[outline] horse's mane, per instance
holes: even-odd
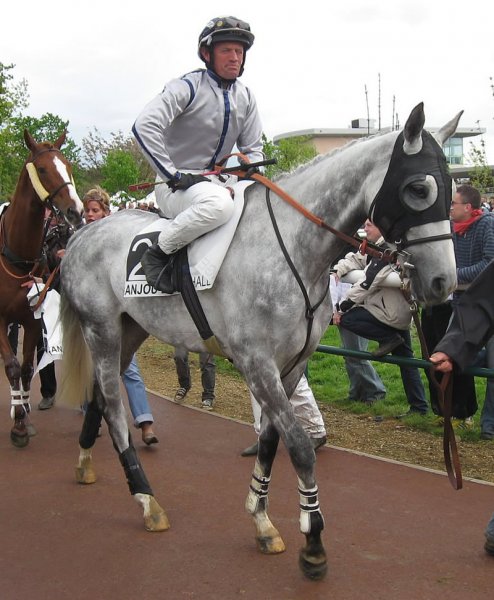
[[[279,174],[274,179],[275,182],[279,182],[294,175],[298,175],[320,162],[348,150],[349,148],[375,138],[381,137],[390,132],[388,131],[381,131],[365,137],[355,139],[337,148],[332,149],[325,153],[317,155],[317,156],[307,162],[297,166],[293,170]]]

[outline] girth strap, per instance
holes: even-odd
[[[177,284],[185,305],[209,353],[220,356],[225,356],[224,352],[222,351],[214,334],[211,329],[199,299],[191,277],[188,259],[187,246],[178,251],[174,268],[178,270]]]

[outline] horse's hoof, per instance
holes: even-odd
[[[92,466],[92,465],[81,466],[81,467],[77,466],[75,469],[75,474],[77,483],[84,484],[94,484],[97,480],[96,474]]]
[[[325,552],[309,556],[306,549],[302,548],[299,555],[299,565],[305,577],[314,581],[323,579],[327,573],[328,567]]]
[[[10,433],[10,438],[13,445],[18,448],[22,448],[26,447],[29,443],[29,436],[27,430],[22,433],[18,433],[12,429]]]
[[[164,531],[170,528],[170,524],[165,512],[154,498],[155,497],[150,497],[149,510],[144,516],[144,521],[145,529],[150,532],[159,532]]]
[[[281,537],[279,535],[274,537],[270,537],[262,536],[256,537],[256,541],[258,549],[264,554],[278,554],[284,552],[286,549],[285,545]]]

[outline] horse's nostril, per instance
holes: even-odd
[[[82,213],[81,213],[71,206],[67,211],[67,218],[70,222],[70,223],[76,227],[80,226],[82,222]]]
[[[433,279],[431,288],[439,295],[442,295],[444,292],[446,287],[445,285],[445,281],[443,277],[437,277]]]

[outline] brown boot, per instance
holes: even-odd
[[[152,422],[145,422],[140,424],[140,426],[142,433],[142,441],[147,445],[155,444],[159,442],[158,438],[157,438],[152,429]]]

